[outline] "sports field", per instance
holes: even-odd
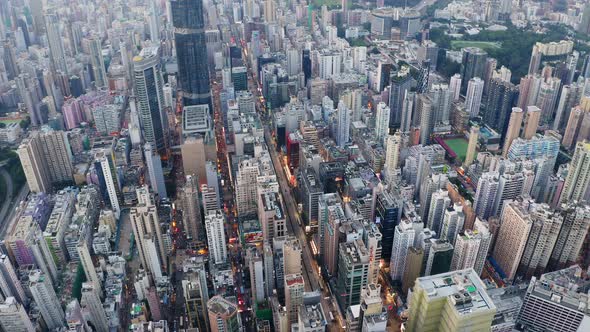
[[[502,44],[497,42],[476,41],[456,40],[452,40],[451,43],[452,49],[457,50],[459,50],[465,47],[478,47],[484,50],[495,49],[500,48]]]
[[[457,158],[464,162],[465,159],[468,145],[468,141],[466,139],[462,138],[451,138],[449,139],[445,139],[444,142],[457,154]]]

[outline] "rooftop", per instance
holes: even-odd
[[[496,306],[488,295],[485,286],[477,274],[473,269],[465,269],[431,276],[418,278],[416,281],[427,294],[430,301],[442,298],[447,298],[454,306],[459,315],[466,315],[481,311],[495,310]]]
[[[207,303],[207,308],[209,312],[218,315],[231,316],[237,312],[237,306],[233,303],[220,296],[213,296]]]

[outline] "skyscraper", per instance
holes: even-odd
[[[465,221],[465,215],[463,212],[463,208],[461,204],[455,203],[451,208],[451,206],[446,209],[444,214],[444,218],[441,226],[440,235],[440,239],[446,240],[450,243],[454,243],[457,236],[462,229]]]
[[[160,199],[164,199],[167,198],[167,195],[162,166],[161,160],[159,154],[155,151],[150,143],[146,143],[144,146],[144,154],[148,171],[150,187],[154,193],[158,194]]]
[[[488,97],[484,107],[484,111],[483,118],[486,123],[498,131],[503,137],[506,133],[510,115],[512,108],[516,103],[518,95],[518,89],[511,83],[503,81],[498,78],[493,78],[490,82],[490,87]]]
[[[178,66],[178,82],[183,95],[183,100],[184,106],[208,104],[211,112],[213,111],[211,98],[207,56],[203,2],[202,0],[172,0],[171,5],[173,24],[175,29],[174,33]]]
[[[0,326],[4,331],[21,332],[32,332],[36,331],[23,305],[13,297],[8,297],[3,300],[5,301],[0,301]]]
[[[100,188],[103,193],[103,197],[108,197],[112,209],[117,219],[120,217],[119,191],[120,192],[112,158],[112,154],[108,154],[108,150],[104,149],[95,153],[95,169],[98,175]]]
[[[216,264],[221,264],[227,262],[227,252],[225,232],[224,226],[225,218],[221,210],[209,212],[205,217],[205,228],[207,235],[209,254],[212,261]]]
[[[451,92],[452,100],[454,101],[458,101],[460,97],[461,83],[462,82],[461,75],[457,73],[450,78],[449,89]]]
[[[376,112],[375,129],[375,135],[377,142],[383,143],[386,136],[388,135],[389,131],[390,109],[384,102],[380,102],[377,106]]]
[[[590,207],[582,203],[578,205],[572,204],[566,204],[561,207],[563,218],[563,223],[560,232],[549,261],[549,265],[551,269],[558,269],[573,265],[577,261],[580,256],[583,244],[590,228]]]
[[[63,73],[66,74],[68,73],[63,42],[61,35],[59,26],[60,24],[58,16],[50,13],[44,16],[45,21],[45,25],[47,32],[47,38],[49,46],[51,61],[54,69]]]
[[[390,273],[392,280],[397,280],[401,281],[403,277],[409,248],[413,246],[415,233],[412,223],[409,219],[403,219],[397,227],[396,225],[394,239],[392,247],[390,269]]]
[[[390,80],[391,82],[389,94],[390,119],[389,124],[390,128],[395,129],[399,128],[402,123],[402,115],[403,103],[406,93],[410,91],[412,82],[412,78],[409,72],[410,71],[408,66],[402,66],[400,70],[392,75]],[[406,121],[409,123],[409,119]]]
[[[90,52],[90,57],[95,85],[98,88],[108,87],[108,82],[107,77],[102,51],[101,39],[97,35],[90,38],[89,44]]]
[[[434,126],[434,115],[432,102],[431,98],[424,94],[420,94],[417,99],[416,108],[416,113],[419,114],[420,124],[420,144],[425,145],[429,142]]]
[[[471,118],[478,116],[481,105],[482,98],[484,89],[484,82],[480,77],[475,77],[468,82],[465,103],[465,108],[469,113]]]
[[[0,257],[0,295],[3,295],[4,298],[13,297],[17,299],[20,303],[24,303],[26,299],[26,295],[21,283],[15,270],[13,265],[8,256],[2,254]]]
[[[350,136],[351,112],[341,99],[338,105],[337,116],[337,121],[336,125],[337,129],[336,136],[336,142],[339,147],[344,147],[346,143],[348,143]]]
[[[58,298],[54,290],[53,285],[47,276],[39,270],[34,270],[29,275],[29,288],[33,298],[37,305],[45,323],[49,329],[58,329],[65,326],[65,315]]]
[[[360,238],[351,242],[344,243],[340,243],[339,247],[338,262],[338,274],[336,282],[337,292],[337,297],[342,307],[350,307],[348,306],[359,304],[361,299],[361,290],[369,284],[369,275],[370,269],[369,252]]]
[[[525,139],[531,139],[536,133],[538,128],[541,115],[541,111],[538,107],[534,106],[528,106],[524,122],[524,127],[522,137]]]
[[[154,278],[158,278],[162,277],[162,268],[166,266],[167,258],[160,226],[157,209],[152,200],[147,186],[137,189],[138,203],[137,207],[131,208],[130,215],[135,241],[143,267],[150,272]]]
[[[473,125],[470,130],[468,145],[465,159],[464,164],[465,167],[469,167],[472,163],[475,158],[476,154],[477,144],[478,146],[479,133],[480,127],[477,125]]]
[[[43,149],[39,137],[39,133],[35,131],[30,134],[29,138],[23,140],[17,151],[29,188],[33,192],[49,192],[51,189],[51,185],[47,167],[44,158]]]
[[[522,125],[523,119],[524,114],[522,109],[517,107],[513,107],[512,110],[503,146],[503,151],[502,153],[503,157],[506,157],[513,141],[520,136],[520,130]]]
[[[568,167],[568,173],[561,194],[560,203],[587,200],[589,194],[588,190],[590,182],[590,143],[586,141],[582,142],[578,142],[572,159]]]
[[[476,77],[483,78],[484,74],[487,57],[487,53],[480,48],[472,47],[462,48],[462,63],[461,71],[462,83],[462,87],[461,91],[464,93],[466,92],[468,84],[471,80],[471,79]]]
[[[167,137],[168,133],[168,119],[164,105],[163,80],[161,70],[159,47],[155,46],[150,46],[145,48],[133,59],[134,65],[134,72],[135,90],[137,101],[137,107],[143,134],[145,141],[153,145],[160,155],[167,156],[168,141]]]
[[[89,283],[82,283],[81,306],[86,309],[90,316],[92,325],[97,332],[109,332],[109,326],[107,317],[100,298],[98,295],[98,290],[96,290],[93,284]]]
[[[291,324],[296,323],[298,318],[298,311],[301,304],[303,304],[304,286],[304,280],[301,274],[290,274],[285,276],[285,306],[287,310],[288,319]]]
[[[213,332],[236,332],[240,331],[240,322],[237,305],[227,300],[221,296],[217,295],[207,301],[207,309],[210,326],[210,330]]]

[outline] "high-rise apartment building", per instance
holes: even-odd
[[[206,44],[205,33],[205,20],[203,4],[203,0],[175,0],[171,2],[171,8],[173,23],[175,29],[174,34],[178,67],[178,81],[183,97],[183,106],[201,105],[205,104],[209,105],[210,112],[213,110],[211,99],[208,65]]]
[[[167,195],[164,177],[160,155],[155,151],[153,147],[149,142],[144,145],[144,154],[148,171],[150,187],[152,191],[158,195],[159,199],[165,199],[168,197]]]
[[[392,280],[402,280],[409,248],[414,245],[415,230],[412,221],[408,219],[403,219],[397,226],[396,225],[391,254],[390,273]]]
[[[225,224],[225,218],[221,210],[209,212],[205,217],[205,228],[207,235],[209,254],[212,261],[216,264],[221,264],[227,262],[227,252],[224,222]]]
[[[409,319],[406,327],[409,332],[452,331],[481,331],[490,330],[496,311],[496,306],[486,291],[486,287],[473,269],[466,269],[430,276],[417,278],[410,300]]]
[[[39,270],[33,270],[29,275],[29,288],[34,301],[35,301],[46,325],[50,329],[57,329],[65,327],[65,314],[54,290],[53,285],[48,277],[44,273]]]
[[[54,70],[66,74],[68,73],[68,68],[66,62],[66,57],[63,43],[63,39],[60,32],[60,22],[57,14],[49,13],[45,15],[44,14],[45,26],[47,33],[47,41],[49,45],[50,56],[51,62]]]
[[[469,167],[473,162],[476,156],[478,142],[479,140],[480,127],[477,125],[472,125],[470,129],[468,144],[464,165],[465,167]]]
[[[338,146],[343,148],[347,142],[348,143],[350,139],[351,112],[346,106],[342,100],[341,100],[338,105],[336,127],[336,135],[335,139]]]
[[[108,80],[106,72],[104,60],[102,53],[101,37],[96,36],[92,36],[89,40],[89,45],[90,57],[92,68],[92,72],[96,88],[103,88],[108,86]]]
[[[406,259],[406,264],[404,270],[404,274],[402,280],[402,290],[404,294],[408,294],[408,290],[413,287],[415,281],[421,274],[424,257],[424,249],[415,247],[409,247]]]
[[[134,57],[134,79],[138,113],[142,129],[142,133],[146,143],[152,144],[160,155],[167,156],[168,152],[168,119],[164,105],[163,80],[160,61],[160,49],[156,46],[144,47],[138,56]]]
[[[478,116],[481,105],[482,98],[484,89],[484,81],[478,77],[474,77],[468,82],[465,103],[465,110],[469,113],[471,118]]]
[[[429,142],[435,123],[433,108],[433,104],[431,98],[427,95],[421,94],[417,96],[416,107],[416,113],[419,114],[420,124],[420,144],[425,145]]]
[[[95,153],[95,170],[98,176],[100,190],[103,194],[103,197],[109,198],[110,206],[118,220],[120,213],[119,197],[120,193],[119,184],[112,156],[112,152],[106,149],[104,149]]]
[[[99,295],[99,290],[95,289],[94,285],[91,283],[83,283],[81,291],[81,304],[82,308],[89,313],[91,323],[94,328],[97,332],[109,332],[109,327],[108,320]]]
[[[257,194],[257,178],[259,174],[259,171],[257,163],[255,159],[246,159],[241,161],[238,167],[235,183],[236,206],[238,211],[238,216],[244,216],[250,214],[254,214],[257,210],[257,203],[258,199]]]
[[[49,192],[51,189],[51,184],[50,179],[44,158],[42,144],[39,138],[39,133],[35,131],[30,134],[29,138],[23,140],[17,151],[29,188],[33,192]]]
[[[450,78],[449,89],[451,92],[452,100],[454,101],[458,101],[460,97],[461,83],[462,82],[461,75],[457,73],[458,74],[455,74]]]
[[[465,220],[465,215],[463,212],[463,206],[458,202],[451,206],[450,206],[445,210],[440,232],[440,239],[446,240],[450,243],[455,243],[455,240],[459,233],[463,228]]]
[[[137,189],[138,203],[136,207],[131,208],[130,217],[133,229],[136,244],[143,267],[150,272],[154,278],[158,278],[162,277],[162,269],[166,267],[167,257],[164,247],[164,244],[159,221],[157,209],[152,200],[147,186]]]
[[[524,121],[524,126],[522,136],[525,139],[531,139],[536,133],[539,126],[541,115],[541,111],[538,107],[534,106],[527,106],[527,110]]]
[[[207,301],[207,309],[210,326],[210,331],[215,332],[236,332],[240,331],[240,320],[237,305],[227,300],[221,296],[217,295]]]
[[[523,122],[524,114],[522,109],[517,107],[513,107],[510,117],[508,126],[504,140],[503,147],[503,151],[502,153],[503,157],[506,157],[513,141],[520,136],[520,132],[521,128]]]
[[[590,143],[586,141],[582,142],[578,142],[576,145],[575,151],[572,159],[568,166],[568,171],[563,188],[561,192],[560,203],[587,200],[589,194],[590,174]]]
[[[199,203],[199,194],[197,186],[197,180],[195,176],[187,175],[185,183],[181,190],[180,195],[182,206],[184,227],[188,238],[193,240],[198,241],[203,239],[203,225],[200,206]],[[206,214],[209,211],[205,210]]]
[[[561,213],[563,216],[563,223],[552,253],[548,263],[551,269],[560,269],[574,264],[583,253],[582,250],[584,241],[590,229],[590,207],[582,203],[577,205],[573,204],[565,204],[561,206]]]
[[[21,303],[25,303],[26,299],[26,295],[21,283],[18,277],[17,272],[14,268],[12,263],[7,255],[2,254],[0,257],[0,294],[6,299],[10,297],[13,297]]]
[[[285,294],[285,306],[287,311],[288,319],[291,324],[296,323],[298,319],[298,311],[302,303],[303,305],[304,285],[305,285],[304,280],[301,274],[289,274],[285,276],[284,284]]]
[[[23,304],[13,297],[8,297],[3,300],[5,301],[0,301],[0,328],[5,331],[20,332],[35,332],[36,330],[27,313]]]
[[[380,102],[377,106],[376,114],[375,127],[375,136],[378,142],[383,143],[385,138],[389,133],[389,129],[390,109],[384,102]]]

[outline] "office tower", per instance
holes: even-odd
[[[468,85],[472,78],[478,77],[483,79],[487,57],[487,53],[480,48],[472,47],[462,48],[461,76],[462,78],[462,87],[461,91],[464,93],[466,92]]]
[[[166,189],[160,156],[158,154],[153,148],[149,142],[144,145],[144,154],[148,171],[150,187],[154,193],[158,194],[160,199],[166,199],[167,197]]]
[[[428,228],[434,231],[438,234],[440,234],[440,230],[443,222],[445,210],[451,205],[451,199],[449,198],[448,191],[440,189],[432,193],[430,201],[429,208],[424,211],[429,213],[423,215],[428,217],[423,219]]]
[[[410,219],[403,219],[396,227],[392,246],[390,268],[390,273],[392,280],[397,280],[401,281],[403,277],[409,248],[414,245],[415,231],[413,224]]]
[[[451,92],[452,100],[454,101],[458,101],[460,97],[461,81],[462,83],[461,75],[457,73],[458,74],[455,74],[450,78],[449,89]]]
[[[1,301],[0,302],[0,327],[3,331],[20,332],[34,332],[36,330],[29,317],[23,305],[13,297],[8,297]]]
[[[403,102],[411,88],[412,82],[412,77],[410,74],[410,70],[408,66],[402,66],[400,70],[392,75],[390,79],[391,83],[389,90],[389,97],[390,119],[389,124],[390,128],[395,129],[400,128],[402,123],[403,111]],[[409,124],[410,118],[405,121]]]
[[[538,127],[541,115],[541,111],[538,107],[534,106],[528,106],[524,122],[524,126],[522,138],[526,139],[530,139],[536,134]]]
[[[51,189],[51,183],[44,157],[42,144],[39,138],[39,133],[35,131],[30,134],[29,138],[23,140],[17,151],[29,188],[33,192],[49,192]]]
[[[216,264],[221,264],[227,262],[227,252],[225,232],[224,226],[225,218],[221,210],[209,212],[205,217],[205,228],[207,235],[209,254],[212,261]]]
[[[506,278],[511,280],[515,277],[520,259],[524,251],[531,227],[533,222],[530,217],[529,213],[523,205],[523,202],[513,201],[504,206],[503,212],[501,217],[502,223],[498,232],[498,236],[495,243],[495,248],[492,256],[505,274]]]
[[[420,122],[420,144],[425,145],[429,143],[430,135],[432,134],[434,126],[434,115],[432,101],[430,97],[424,94],[420,94],[417,98],[416,107],[416,112],[419,116]]]
[[[92,71],[94,80],[96,88],[101,88],[108,87],[108,80],[105,67],[102,51],[101,39],[97,36],[94,36],[89,39],[90,61],[91,59]]]
[[[402,145],[402,135],[400,131],[396,131],[393,135],[387,135],[386,148],[385,162],[386,178],[389,183],[393,183],[395,177],[396,171],[399,165],[399,157]]]
[[[81,237],[76,247],[79,258],[80,263],[82,266],[87,281],[97,293],[98,296],[102,296],[102,284],[99,278],[95,268],[94,263],[90,254],[89,245],[86,239]]]
[[[108,155],[107,150],[100,150],[95,155],[95,169],[99,177],[100,186],[103,196],[108,196],[111,208],[115,214],[116,218],[118,219],[120,215],[119,194],[118,180],[117,179],[111,155]]]
[[[191,328],[197,328],[200,330],[208,330],[207,300],[209,300],[204,260],[190,260],[190,268],[185,265],[184,270],[185,274],[182,283],[183,294],[187,312],[188,324]]]
[[[457,236],[462,229],[465,221],[465,216],[463,212],[463,208],[461,204],[455,203],[452,207],[450,206],[445,210],[444,214],[444,218],[441,226],[440,235],[440,239],[446,240],[450,243],[454,243]]]
[[[65,315],[58,298],[53,288],[53,285],[46,275],[39,270],[33,270],[29,275],[29,288],[34,301],[35,301],[46,325],[50,329],[57,329],[65,326]]]
[[[351,242],[340,243],[339,247],[338,268],[338,274],[336,282],[336,286],[338,294],[337,297],[341,306],[346,308],[350,306],[359,304],[361,299],[361,291],[365,286],[369,284],[369,275],[370,267],[369,254],[368,250],[360,238]]]
[[[199,185],[207,183],[206,168],[205,141],[202,136],[200,136],[187,138],[181,146],[181,150],[184,174],[189,175],[196,176],[196,180]]]
[[[376,112],[375,129],[375,137],[378,143],[383,143],[385,138],[389,133],[390,108],[383,102],[380,102],[377,106]]]
[[[157,210],[151,199],[147,186],[137,189],[138,205],[130,209],[130,217],[133,228],[134,236],[140,259],[144,269],[150,272],[154,278],[158,278],[162,277],[162,267],[166,267],[167,258],[164,246]]]
[[[6,242],[10,254],[15,262],[20,266],[29,265],[33,264],[52,280],[47,282],[56,282],[58,273],[56,265],[47,242],[44,238],[39,223],[30,216],[21,216],[18,220],[16,225],[7,239]]]
[[[563,217],[563,223],[548,264],[551,269],[560,269],[575,264],[582,253],[583,244],[590,227],[590,207],[587,205],[564,204],[561,208]]]
[[[503,154],[502,152],[503,157],[506,157],[513,141],[520,136],[520,131],[523,121],[524,114],[522,109],[517,107],[513,107],[512,110],[503,146]]]
[[[257,203],[258,199],[257,194],[257,177],[259,173],[257,162],[255,159],[245,159],[240,162],[237,173],[235,183],[236,206],[238,211],[238,215],[241,216],[251,214],[257,212]]]
[[[454,247],[448,242],[444,240],[440,240],[430,239],[430,246],[428,254],[426,261],[426,265],[423,273],[425,276],[434,275],[441,273],[449,272],[450,270],[453,255]]]
[[[530,74],[521,78],[519,86],[519,96],[517,106],[518,107],[524,110],[528,106],[532,105],[536,105],[537,100],[541,85],[543,82],[543,78],[536,74],[532,75]]]
[[[237,305],[227,300],[221,296],[217,295],[207,301],[207,306],[208,318],[210,325],[210,331],[215,332],[236,332],[240,331],[240,322]]]
[[[408,290],[413,287],[416,279],[420,276],[422,268],[422,264],[424,259],[424,249],[415,247],[409,247],[406,259],[406,263],[402,280],[402,290],[404,294],[408,294]]]
[[[409,317],[415,317],[409,320],[406,326],[408,332],[427,331],[484,331],[490,329],[496,310],[496,306],[488,295],[486,289],[487,288],[473,269],[466,269],[416,279],[416,283],[409,301],[411,303]]]
[[[65,53],[63,44],[63,40],[61,36],[59,27],[60,23],[57,14],[46,14],[44,17],[45,21],[45,25],[47,32],[47,39],[49,46],[51,60],[54,70],[59,71],[66,74],[68,73],[68,68],[66,62]]]
[[[26,299],[26,295],[24,290],[12,263],[7,255],[2,254],[0,257],[0,297],[6,299],[10,297],[13,297],[21,303],[25,303]]]
[[[233,67],[231,70],[231,77],[235,91],[238,92],[243,91],[247,91],[248,89],[248,79],[247,68],[243,66],[238,66],[240,67]]]
[[[253,300],[257,303],[261,303],[265,301],[264,274],[264,270],[263,259],[259,252],[256,248],[251,248],[246,251],[245,260],[249,267],[249,272],[252,295]]]
[[[319,179],[317,174],[311,166],[306,168],[301,168],[299,178],[297,183],[300,191],[302,204],[302,216],[305,224],[313,229],[317,229],[319,224],[318,221],[318,204],[319,198],[323,193]]]
[[[568,331],[579,331],[584,330],[583,324],[588,318],[586,311],[578,309],[585,306],[586,290],[588,286],[588,280],[584,276],[583,270],[578,264],[565,269],[541,275],[539,279],[533,277],[525,294],[523,303],[516,319],[517,326],[526,330],[549,331],[553,330]]]
[[[139,55],[133,58],[135,90],[138,113],[141,124],[143,136],[146,142],[152,144],[160,155],[167,156],[168,141],[167,137],[168,133],[168,119],[164,105],[163,81],[161,69],[159,47],[155,46],[151,46],[143,48]]]
[[[590,138],[590,110],[584,108],[580,106],[572,108],[569,116],[566,128],[563,135],[562,144],[568,149],[573,149],[576,143],[584,140]]]
[[[287,60],[287,72],[289,76],[297,75],[301,72],[302,68],[302,54],[300,50],[299,49],[290,47],[291,48],[288,48],[286,52]],[[269,1],[267,2],[271,2],[273,1]]]
[[[289,322],[292,324],[296,322],[298,317],[298,311],[300,306],[303,302],[304,288],[304,280],[301,274],[290,274],[285,276],[285,287],[284,285],[285,293],[285,305],[287,312]]]
[[[478,116],[481,105],[482,98],[484,90],[484,81],[478,77],[474,77],[468,82],[466,95],[465,102],[465,107],[469,114],[471,118]]]
[[[81,305],[84,311],[88,312],[90,317],[90,321],[96,332],[109,332],[109,327],[108,320],[106,314],[99,296],[98,297],[99,290],[95,289],[94,285],[91,283],[83,283],[81,291]]]
[[[336,130],[336,137],[335,139],[338,146],[343,148],[349,141],[350,137],[350,131],[351,117],[350,110],[346,106],[342,100],[338,103]]]
[[[205,21],[202,0],[173,0],[171,4],[173,23],[175,29],[174,33],[178,66],[178,81],[183,97],[183,106],[201,105],[205,104],[209,105],[210,111],[213,111],[211,98],[208,67],[206,42],[205,37]]]
[[[572,159],[568,166],[568,171],[560,198],[560,203],[587,200],[588,194],[588,189],[590,181],[590,143],[586,141],[582,142],[578,142],[576,145],[575,151]]]
[[[484,122],[500,132],[503,138],[506,133],[509,120],[509,115],[513,107],[516,103],[518,95],[518,89],[513,84],[501,80],[497,78],[495,78],[490,81],[490,88],[487,100],[484,107],[484,112],[483,116]]]
[[[402,210],[402,206],[403,202],[401,198],[398,194],[387,191],[383,191],[377,195],[375,211],[376,219],[379,220],[378,224],[379,230],[382,235],[382,259],[389,260],[391,256],[393,241],[396,227],[400,221]]]
[[[382,235],[379,231],[377,225],[373,223],[364,223],[363,227],[364,229],[362,236],[363,242],[369,253],[370,268],[369,271],[369,282],[377,284],[380,270],[380,259],[382,255]]]
[[[468,145],[465,159],[464,166],[468,168],[472,163],[475,158],[476,154],[476,149],[478,144],[479,134],[480,127],[477,125],[473,125],[470,130]]]

